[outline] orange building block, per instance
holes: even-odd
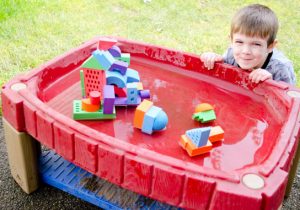
[[[186,135],[182,135],[180,141],[181,146],[186,150],[190,157],[195,156],[209,152],[212,148],[212,145],[210,141],[208,141],[206,146],[198,147],[198,149]]]
[[[143,122],[145,113],[153,106],[153,102],[152,102],[148,100],[143,100],[141,104],[137,107],[135,111],[134,118],[133,126],[137,128],[142,129]]]
[[[212,127],[210,132],[209,141],[212,143],[219,141],[222,141],[220,140],[224,139],[224,130],[219,126],[215,126],[213,127]]]
[[[198,104],[195,109],[195,113],[207,111],[215,109],[213,107],[213,106],[207,103],[200,103],[202,104]]]
[[[83,110],[87,112],[95,112],[99,110],[101,106],[100,104],[96,105],[92,104],[90,98],[86,98],[81,100],[82,102],[82,110]]]

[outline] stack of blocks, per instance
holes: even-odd
[[[190,156],[194,156],[202,154],[209,152],[212,148],[212,143],[219,142],[217,141],[222,141],[224,137],[224,133],[223,129],[219,126],[214,126],[216,127],[207,127],[199,128],[188,130],[185,134],[181,136],[180,142],[181,146],[185,149]]]
[[[115,106],[137,105],[140,104],[143,99],[150,98],[150,94],[149,90],[143,90],[139,75],[137,71],[128,67],[130,63],[130,54],[126,53],[122,53],[119,47],[115,45],[117,41],[113,39],[105,38],[101,38],[98,45],[98,49],[94,51],[90,57],[82,64],[80,72],[80,77],[82,94],[83,100],[75,100],[73,103],[73,117],[75,120],[114,119],[116,116]],[[92,103],[94,96],[94,94],[99,95],[99,103],[97,104]]]
[[[155,131],[158,131],[163,129],[167,126],[168,118],[166,114],[162,109],[152,104],[154,103],[148,100],[143,100],[141,104],[137,107],[135,112],[133,124],[135,128],[137,128],[141,129],[143,133],[152,134],[154,130]]]
[[[200,104],[196,107],[195,112],[192,117],[194,120],[199,121],[202,123],[206,123],[212,121],[216,119],[216,116],[213,108],[210,104],[206,103],[201,103],[203,104]]]
[[[212,148],[212,143],[219,142],[217,141],[222,141],[224,137],[224,133],[223,129],[219,126],[215,126],[213,127],[207,127],[197,128],[186,131],[187,132],[183,135],[182,135],[180,140],[180,144],[187,152],[190,156],[194,156],[202,154],[209,152]],[[194,119],[203,123],[209,122],[215,120],[216,118],[213,108],[210,104],[206,103],[202,103],[197,106],[194,113],[193,118]]]

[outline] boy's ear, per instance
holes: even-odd
[[[270,53],[276,46],[278,42],[276,39],[272,42],[274,43],[271,43],[268,47],[268,53]]]

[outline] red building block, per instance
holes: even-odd
[[[106,86],[106,80],[105,71],[103,70],[99,70],[83,68],[84,76],[85,95],[88,97],[90,92],[92,91],[96,91],[100,92],[102,98],[103,94],[103,88],[105,84]]]
[[[100,38],[98,45],[98,49],[101,50],[107,50],[111,48],[111,47],[117,43],[117,40],[109,38],[108,38],[102,37],[104,38]]]

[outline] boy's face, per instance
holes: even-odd
[[[261,68],[263,65],[268,55],[273,49],[273,44],[272,44],[268,47],[266,38],[255,37],[251,37],[240,33],[235,33],[232,37],[232,43],[233,55],[240,68],[245,69],[254,69]]]

